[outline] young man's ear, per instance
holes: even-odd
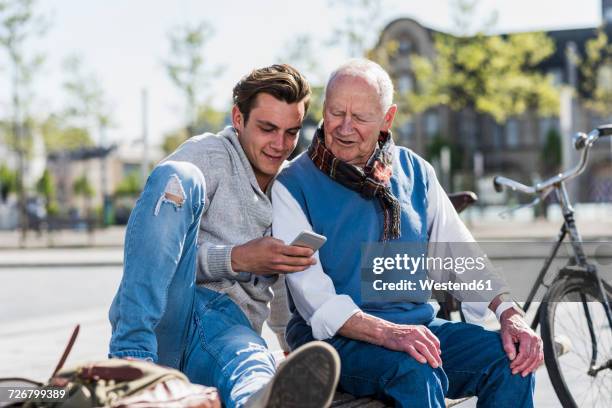
[[[234,128],[239,132],[237,133],[241,133],[244,127],[244,117],[237,106],[238,105],[234,105],[232,109],[232,124]]]

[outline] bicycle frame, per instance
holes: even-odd
[[[597,281],[602,300],[609,324],[612,330],[612,314],[610,305],[596,267],[588,262],[582,244],[582,240],[577,228],[574,217],[574,209],[570,202],[565,185],[564,180],[554,184],[554,190],[561,205],[564,221],[558,236],[557,240],[543,266],[539,273],[523,307],[524,311],[527,312],[541,286],[550,287],[543,282],[554,259],[564,239],[569,235],[571,244],[574,254],[566,266],[576,267],[593,276]],[[585,298],[583,298],[584,309],[586,315],[590,333],[593,334],[592,322]],[[539,309],[543,306],[541,304],[531,323],[531,327],[534,331],[539,324]],[[560,278],[563,274],[559,273],[554,277],[553,282]],[[592,365],[593,366],[597,353],[594,349]]]

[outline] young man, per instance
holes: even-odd
[[[281,166],[296,146],[301,125],[309,103],[310,89],[306,80],[292,67],[283,64],[255,70],[240,80],[233,90],[232,126],[218,133],[192,137],[154,169],[130,217],[125,242],[124,276],[110,310],[113,333],[110,344],[110,357],[147,359],[182,370],[193,382],[217,387],[225,406],[320,407],[329,404],[338,379],[338,358],[333,349],[322,343],[293,354],[275,375],[275,362],[261,335],[261,328],[269,313],[268,304],[272,299],[271,287],[281,274],[301,271],[314,263],[312,250],[288,245],[271,237],[272,207],[266,192]]]
[[[296,311],[286,331],[289,345],[296,348],[314,339],[329,341],[339,353],[342,363],[341,388],[357,396],[374,395],[393,401],[396,407],[445,407],[444,398],[478,395],[478,407],[533,407],[534,372],[543,360],[542,341],[525,322],[519,309],[511,302],[504,301],[503,282],[489,270],[478,271],[479,278],[491,279],[495,292],[453,291],[460,298],[481,300],[467,304],[482,316],[490,309],[495,312],[501,324],[501,334],[471,324],[450,322],[435,318],[435,310],[428,301],[431,293],[426,291],[407,291],[401,302],[379,294],[375,300],[365,298],[367,288],[361,274],[364,245],[388,241],[388,250],[399,247],[414,254],[415,243],[425,249],[429,244],[474,242],[473,238],[456,213],[436,177],[431,165],[408,149],[394,145],[390,130],[397,107],[392,102],[393,86],[388,74],[378,64],[365,60],[352,60],[333,72],[327,84],[324,105],[324,121],[315,134],[310,148],[282,171],[272,189],[274,209],[273,235],[286,241],[302,230],[312,230],[327,237],[327,242],[316,255],[321,261],[303,272],[290,275],[286,279]],[[404,274],[400,276],[415,283],[427,278],[425,269]]]

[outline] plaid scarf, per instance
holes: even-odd
[[[316,131],[308,151],[309,156],[317,168],[334,180],[346,187],[361,194],[365,198],[370,199],[377,198],[384,212],[384,226],[380,240],[384,241],[399,238],[401,234],[400,217],[400,205],[396,197],[392,194],[389,183],[392,173],[392,167],[394,144],[390,132],[381,132],[378,139],[378,147],[379,147],[363,169],[345,162],[335,157],[333,153],[325,146],[323,124]]]

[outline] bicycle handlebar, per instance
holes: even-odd
[[[612,135],[612,124],[606,124],[608,125],[603,125],[597,128],[597,129],[599,133],[599,137],[609,136]]]
[[[549,193],[555,185],[575,177],[583,172],[587,162],[590,148],[598,138],[612,135],[612,124],[608,124],[599,127],[593,130],[588,134],[582,133],[577,133],[574,137],[574,147],[578,150],[583,150],[580,161],[574,168],[561,173],[546,180],[535,184],[530,187],[517,181],[501,176],[495,176],[493,182],[496,192],[502,192],[504,187],[519,191],[530,195],[538,194],[545,195]]]

